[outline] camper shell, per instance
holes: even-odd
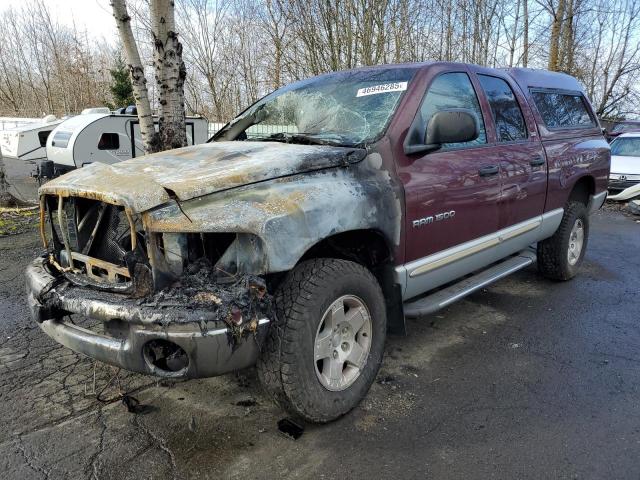
[[[52,133],[46,142],[46,152],[48,159],[54,163],[56,173],[60,174],[95,162],[111,164],[144,155],[139,122],[137,115],[133,114],[83,112],[83,114],[71,118],[61,123]],[[206,119],[199,117],[187,117],[186,122],[187,144],[192,145],[206,142],[208,135],[208,124]],[[157,126],[157,116],[155,122]]]
[[[46,143],[50,134],[63,120],[57,119],[54,115],[50,115],[35,122],[24,123],[11,128],[5,129],[0,132],[0,148],[4,157],[13,158],[28,161],[36,160],[46,158]]]

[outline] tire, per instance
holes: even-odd
[[[563,281],[573,278],[577,273],[583,261],[588,242],[589,230],[589,219],[586,206],[582,202],[568,201],[560,225],[552,237],[538,243],[537,248],[537,262],[539,272],[547,278]],[[579,231],[582,230],[581,241]]]
[[[349,412],[364,398],[376,376],[382,361],[386,332],[386,310],[382,291],[376,279],[368,270],[356,263],[337,259],[315,259],[300,263],[287,276],[275,294],[275,316],[257,364],[259,378],[269,395],[292,416],[309,422],[320,423],[330,422]],[[340,321],[340,305],[344,306],[345,318]],[[343,358],[348,358],[343,367],[339,366]],[[363,326],[354,331],[361,322]],[[355,367],[358,362],[362,368]]]

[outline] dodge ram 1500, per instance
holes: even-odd
[[[289,412],[308,421],[328,422],[351,410],[366,394],[382,363],[386,331],[404,332],[404,318],[425,315],[536,261],[540,273],[558,281],[574,278],[583,260],[589,236],[589,214],[604,204],[611,154],[593,110],[580,84],[569,75],[525,69],[490,69],[472,65],[436,62],[372,67],[332,73],[290,84],[264,97],[220,130],[208,143],[150,155],[111,165],[95,163],[50,181],[40,188],[41,232],[46,251],[27,268],[27,292],[33,316],[44,332],[65,346],[99,360],[134,371],[168,377],[209,377],[255,365],[266,390]],[[69,321],[72,314],[98,319],[104,328],[98,332]]]

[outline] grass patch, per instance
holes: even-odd
[[[0,237],[18,234],[37,228],[39,219],[39,211],[38,207],[28,207],[24,208],[0,208]]]

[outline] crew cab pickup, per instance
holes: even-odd
[[[606,199],[611,151],[581,84],[565,74],[523,69],[498,70],[457,63],[423,63],[372,67],[328,74],[290,84],[264,97],[220,130],[208,143],[145,156],[112,165],[94,163],[53,180],[40,187],[41,232],[46,251],[26,271],[28,298],[33,317],[46,334],[75,351],[129,370],[166,377],[214,376],[255,365],[266,390],[289,412],[308,421],[328,422],[348,412],[365,396],[381,365],[386,331],[404,332],[405,317],[424,316],[502,277],[536,262],[541,275],[560,281],[574,278],[583,260],[589,235],[589,217]],[[99,331],[83,326],[82,317],[98,320]]]

